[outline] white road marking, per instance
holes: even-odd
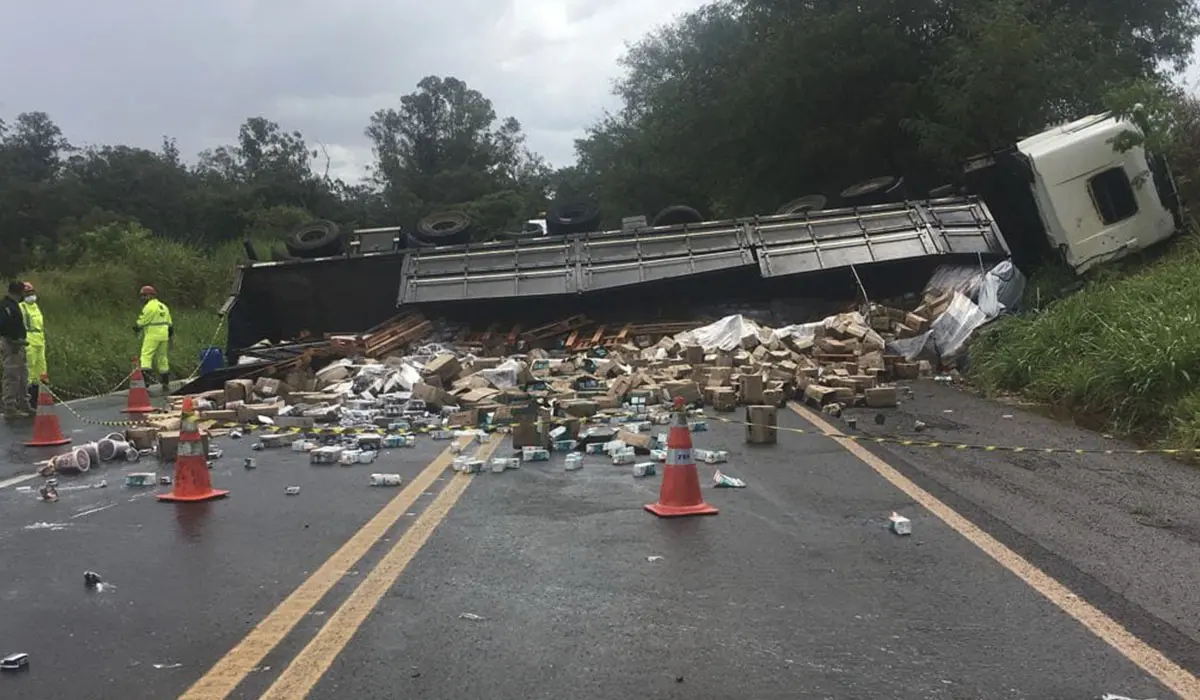
[[[0,489],[20,484],[33,479],[39,476],[35,473],[14,477],[0,482]]]
[[[71,519],[75,519],[103,511],[116,506],[116,503],[112,503],[107,505],[87,510],[71,516]]]

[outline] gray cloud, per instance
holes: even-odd
[[[7,2],[0,30],[0,115],[10,117],[21,111],[48,111],[75,143],[120,143],[156,147],[163,135],[175,136],[186,155],[232,140],[242,120],[260,114],[327,146],[335,174],[356,179],[372,158],[363,131],[371,112],[395,105],[425,74],[456,75],[491,98],[499,115],[519,118],[533,148],[556,166],[573,161],[573,141],[606,110],[619,106],[610,91],[625,44],[673,17],[704,4],[704,0],[343,0],[333,3],[310,0],[208,0],[202,3],[158,3],[147,0],[110,0],[104,3],[52,0],[43,4]]]

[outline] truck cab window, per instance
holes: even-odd
[[[1123,168],[1115,167],[1104,171],[1092,177],[1088,182],[1088,188],[1097,211],[1104,224],[1111,225],[1132,217],[1138,212],[1138,207],[1131,183]]]

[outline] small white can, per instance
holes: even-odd
[[[544,448],[529,446],[522,447],[522,459],[529,462],[538,461],[549,461],[549,451]]]
[[[894,512],[889,516],[889,528],[894,534],[901,535],[912,535],[912,524],[909,519]]]
[[[286,495],[298,495],[300,492],[300,486],[288,486],[285,490]]]
[[[490,463],[493,472],[499,472],[511,469],[520,469],[520,459],[516,458],[493,458]]]
[[[641,462],[633,465],[633,476],[636,478],[642,478],[655,475],[657,472],[657,464],[654,462]]]
[[[402,479],[399,474],[394,474],[376,473],[370,475],[370,485],[374,487],[397,487],[401,485]]]
[[[634,464],[636,461],[636,452],[631,448],[616,452],[612,456],[612,463],[615,465],[625,465]]]

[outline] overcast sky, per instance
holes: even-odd
[[[203,148],[232,142],[243,119],[260,114],[327,146],[336,174],[356,180],[373,158],[363,130],[375,109],[394,106],[426,75],[457,76],[492,100],[498,115],[518,117],[533,149],[558,167],[574,161],[573,141],[608,108],[620,106],[611,94],[611,82],[620,73],[616,62],[626,44],[677,15],[705,4],[702,0],[206,0],[199,2],[45,0],[41,3],[4,0],[0,20],[0,118],[35,109],[48,112],[74,144],[121,143],[157,148],[163,134],[177,137],[182,152],[190,157]]]
[[[175,136],[187,157],[208,147],[232,142],[243,119],[260,114],[327,146],[335,175],[357,180],[373,158],[363,130],[375,109],[393,106],[425,75],[458,76],[492,100],[499,115],[519,118],[532,148],[558,167],[573,162],[573,141],[606,110],[620,106],[610,92],[625,45],[679,14],[700,7],[705,0],[208,0],[176,3],[144,0],[45,0],[41,3],[4,0],[0,20],[0,117],[35,110],[48,111],[74,144],[119,143],[156,148],[164,135]]]

